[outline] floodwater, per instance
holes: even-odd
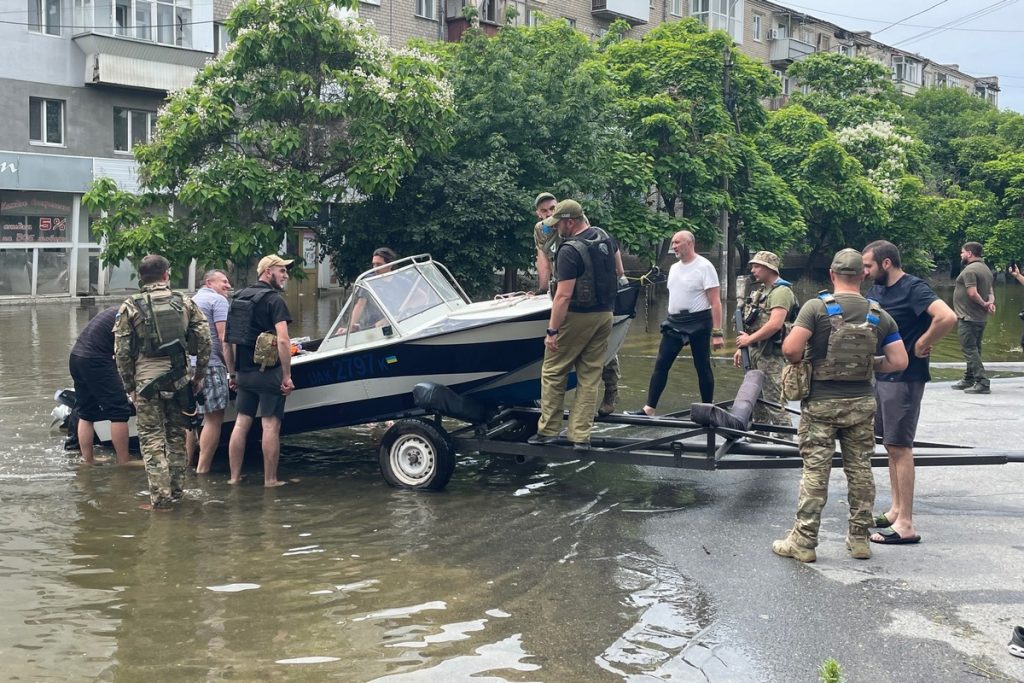
[[[227,486],[222,456],[211,475],[187,480],[185,500],[170,514],[144,512],[146,481],[141,467],[81,466],[48,426],[53,390],[68,384],[67,350],[94,311],[51,305],[0,310],[0,576],[0,648],[6,680],[195,681],[521,681],[758,680],[756,657],[708,635],[717,609],[707,593],[644,544],[641,526],[651,516],[700,504],[704,492],[683,481],[660,479],[657,470],[581,463],[517,465],[481,454],[463,454],[449,488],[433,494],[393,490],[383,483],[376,466],[377,431],[365,427],[290,438],[283,446],[281,473],[290,485],[266,491],[260,484],[259,463],[247,462],[248,480],[236,488]],[[642,302],[622,358],[622,409],[642,405],[665,302]],[[1020,360],[1020,290],[1000,289],[1000,317],[985,340],[994,360]],[[339,308],[338,299],[321,299],[297,306],[294,334],[322,335]],[[696,398],[691,362],[680,358],[661,408],[683,408]],[[721,365],[716,370],[720,398],[735,392],[740,373]],[[947,338],[936,356],[958,360],[955,338]]]

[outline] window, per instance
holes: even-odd
[[[415,14],[421,17],[430,19],[434,19],[434,0],[416,0],[416,7]]]
[[[729,33],[735,42],[742,43],[743,35],[744,0],[690,0],[690,15],[700,21],[711,30],[723,30]]]
[[[567,17],[563,17],[564,20],[570,27],[575,28],[576,26],[576,20],[573,18]]]
[[[216,23],[214,25],[214,53],[219,54],[225,51],[232,41],[227,28],[224,24]]]
[[[34,32],[57,36],[61,35],[61,0],[28,0],[28,7],[29,29]]]
[[[682,16],[682,0],[672,0],[671,2],[670,13],[676,16]]]
[[[478,5],[480,12],[479,18],[482,21],[494,23],[498,22],[497,4],[496,0],[486,0]]]
[[[759,42],[763,40],[762,32],[763,20],[762,15],[754,13],[752,17],[751,31],[753,40]]]
[[[853,45],[840,44],[838,47],[838,53],[842,55],[847,57],[851,57],[855,56],[855,49]]]
[[[75,31],[95,31],[182,47],[192,47],[193,27],[192,9],[194,0],[74,0],[74,17]]]
[[[114,149],[119,152],[131,152],[137,145],[149,143],[156,129],[156,113],[153,112],[114,107],[113,115]]]
[[[960,78],[952,76],[948,76],[947,81],[947,87],[960,87],[961,83]]]
[[[53,100],[34,98],[30,98],[30,141],[37,144],[50,145],[63,145],[64,111],[64,102],[59,100]]]
[[[920,84],[920,63],[905,57],[893,57],[893,71],[894,79],[898,82],[903,82],[915,84]]]

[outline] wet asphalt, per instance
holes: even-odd
[[[685,481],[697,486],[701,505],[652,518],[645,524],[646,540],[681,573],[699,584],[714,604],[715,622],[704,634],[710,649],[689,662],[694,668],[681,680],[742,681],[817,681],[820,664],[830,657],[839,661],[847,683],[897,681],[901,683],[981,680],[1024,681],[1024,661],[1006,652],[1013,625],[1024,624],[1024,464],[917,468],[914,523],[923,540],[918,545],[873,546],[873,557],[863,562],[849,558],[844,547],[847,513],[845,476],[833,470],[816,564],[805,564],[773,555],[769,545],[792,525],[800,470],[693,472],[648,468],[649,477]],[[928,384],[917,439],[1002,449],[1024,455],[1024,421],[1020,420],[1024,379],[993,379],[991,395],[968,395],[952,390],[950,381]],[[891,499],[887,469],[875,468],[876,512],[883,512]],[[717,643],[728,643],[715,657]]]

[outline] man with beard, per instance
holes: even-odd
[[[986,376],[981,356],[982,339],[988,315],[994,314],[996,308],[993,290],[994,277],[982,257],[982,244],[975,242],[967,242],[962,246],[961,259],[965,267],[955,281],[953,305],[958,321],[958,333],[966,364],[965,376],[953,385],[953,389],[972,394],[990,394],[990,382]]]
[[[294,262],[275,255],[269,255],[260,260],[257,269],[258,281],[235,296],[228,313],[226,340],[236,345],[234,352],[237,373],[229,377],[229,386],[237,391],[236,409],[238,413],[229,442],[230,484],[239,484],[247,436],[255,417],[261,417],[265,487],[284,485],[277,477],[280,446],[280,428],[287,396],[294,390],[290,366],[290,340],[288,324],[292,320],[282,293],[289,278],[288,267]]]
[[[933,346],[956,324],[956,317],[952,309],[940,299],[926,282],[902,271],[900,251],[892,242],[878,240],[867,245],[862,252],[866,276],[874,282],[866,297],[875,301],[896,321],[909,361],[905,370],[891,373],[876,373],[875,394],[876,403],[875,434],[881,436],[888,455],[892,502],[887,512],[875,516],[874,525],[882,530],[869,537],[872,542],[886,544],[917,543],[920,539],[912,520],[915,474],[912,447],[915,437],[925,383],[930,381],[929,356]]]

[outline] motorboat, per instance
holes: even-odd
[[[429,415],[441,415],[475,421],[510,406],[531,405],[540,398],[540,376],[544,353],[544,338],[552,303],[550,296],[525,293],[504,295],[473,303],[448,269],[427,254],[405,258],[360,275],[353,284],[352,293],[324,338],[296,344],[302,348],[290,361],[295,389],[287,400],[281,433],[291,434]],[[639,291],[635,286],[620,289],[608,351],[608,360],[618,351],[627,334]],[[224,441],[229,433],[235,416],[233,403],[225,413]],[[109,421],[95,424],[99,440],[109,441]],[[418,384],[433,387],[432,400],[413,390]],[[575,375],[570,376],[570,389],[575,385]],[[438,403],[438,388],[443,392]]]

